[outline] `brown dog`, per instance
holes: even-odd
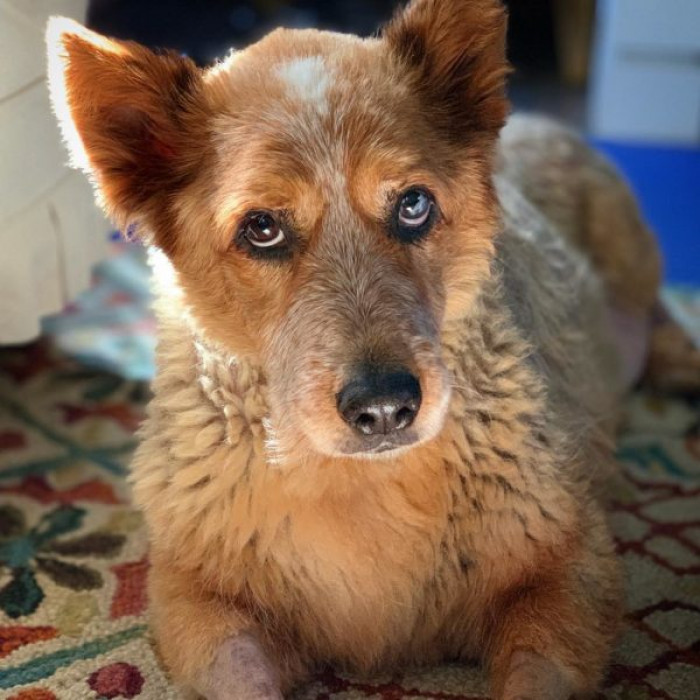
[[[75,162],[90,174],[103,207],[123,226],[134,223],[153,248],[160,336],[155,393],[132,470],[136,501],[143,508],[152,538],[150,588],[153,630],[165,663],[176,682],[209,698],[278,699],[324,661],[363,672],[387,665],[480,657],[490,669],[494,697],[504,700],[562,700],[595,690],[602,676],[621,614],[620,575],[594,486],[611,462],[611,432],[622,387],[605,301],[642,342],[659,281],[659,258],[628,191],[611,169],[572,135],[547,121],[514,118],[498,138],[506,117],[505,12],[497,0],[415,0],[374,39],[321,32],[280,30],[205,71],[185,58],[103,38],[63,19],[54,20],[49,29],[52,97]]]

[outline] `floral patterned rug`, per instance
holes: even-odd
[[[153,655],[146,624],[144,583],[147,570],[147,547],[140,516],[131,508],[124,478],[133,443],[133,433],[143,413],[148,387],[143,381],[125,380],[70,360],[47,340],[27,347],[0,350],[0,697],[15,700],[62,700],[128,698],[161,700],[177,697]],[[628,577],[628,625],[615,654],[602,697],[620,700],[698,700],[700,696],[700,400],[662,399],[638,393],[629,400],[629,419],[618,448],[625,479],[614,487],[612,523]],[[354,679],[327,670],[296,695],[296,700],[475,700],[488,697],[478,668],[452,665],[371,679]],[[700,329],[700,304],[685,304],[693,314]]]

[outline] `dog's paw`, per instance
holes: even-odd
[[[512,657],[505,683],[502,700],[570,700],[574,695],[572,686],[561,671],[554,663],[539,655],[528,651],[518,651]]]
[[[199,684],[197,691],[208,700],[283,700],[278,675],[273,666],[258,643],[252,635],[244,633],[226,640],[217,653],[214,661]]]

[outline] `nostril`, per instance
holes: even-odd
[[[412,374],[403,370],[383,371],[371,368],[366,369],[344,387],[337,396],[338,411],[346,422],[358,432],[364,435],[387,434],[406,429],[414,422],[419,410],[421,401],[421,391],[419,382]]]
[[[371,413],[362,413],[355,419],[354,423],[355,427],[361,432],[367,435],[375,434],[376,430],[377,419]]]
[[[404,406],[396,412],[395,429],[400,430],[410,426],[415,418],[417,412],[408,406]]]

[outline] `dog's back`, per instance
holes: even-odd
[[[590,260],[605,284],[608,303],[638,316],[648,314],[656,302],[661,278],[661,261],[657,242],[643,221],[638,205],[624,180],[611,164],[584,142],[579,135],[551,119],[539,116],[515,115],[509,119],[500,136],[497,171],[517,188],[552,225],[554,229]]]
[[[545,347],[553,344],[566,360],[553,375],[565,378],[567,367],[579,366],[571,375],[573,392],[565,403],[576,407],[582,420],[590,405],[596,418],[612,413],[620,392],[639,378],[649,349],[650,319],[658,298],[661,275],[661,260],[657,242],[646,226],[628,186],[614,167],[575,133],[546,117],[513,115],[501,132],[496,171],[508,235],[501,240],[501,258],[509,258],[511,271],[528,280],[529,291],[537,297],[528,306],[540,310],[542,333],[534,345]],[[527,311],[521,307],[514,318],[522,318]],[[509,248],[521,247],[517,255],[509,255]],[[518,275],[506,272],[506,280]]]

